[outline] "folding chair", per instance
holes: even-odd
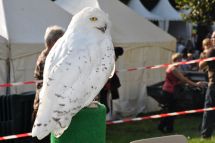
[[[151,138],[139,140],[133,141],[129,143],[187,143],[187,140],[185,136],[183,135],[169,135],[171,136],[166,136]]]

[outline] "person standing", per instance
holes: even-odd
[[[177,86],[182,83],[186,83],[191,86],[198,87],[202,86],[201,85],[201,81],[196,83],[190,80],[184,76],[180,70],[180,66],[176,65],[171,65],[167,67],[166,72],[166,77],[162,88],[163,96],[164,100],[165,98],[164,108],[168,113],[177,111],[176,110],[176,104],[177,102],[175,98],[174,97],[174,91],[176,87]],[[157,129],[164,133],[170,133],[174,131],[174,116],[170,117],[161,118],[160,122]],[[179,53],[176,53],[171,56],[172,63],[180,62],[182,59],[182,55]]]
[[[43,80],[43,72],[46,58],[49,53],[51,49],[60,37],[62,37],[65,31],[64,30],[64,29],[56,25],[48,27],[47,27],[44,38],[45,40],[45,49],[42,51],[37,60],[35,69],[34,74],[35,79],[38,80]],[[33,123],[35,120],[36,116],[39,106],[39,94],[43,84],[41,81],[40,83],[36,83],[36,91],[33,108],[32,119]],[[41,140],[36,139],[38,138],[33,138],[33,143],[49,143],[50,141],[50,136],[48,136]]]
[[[206,92],[204,104],[204,108],[215,107],[215,61],[209,61],[205,62],[203,61],[199,63],[199,68],[201,69],[205,69],[207,66],[208,82],[208,87]],[[215,111],[205,111],[203,114],[203,116],[201,128],[201,137],[204,139],[211,138],[213,131],[213,125],[215,122]],[[215,57],[215,48],[211,48],[211,49],[207,51],[206,56],[206,58]],[[212,39],[212,43],[214,42],[215,44],[215,37],[211,37]],[[211,35],[214,36],[215,36],[215,32]]]

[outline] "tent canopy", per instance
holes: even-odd
[[[58,0],[67,3],[69,10],[73,9],[70,14],[59,7],[55,4],[48,0],[0,0],[0,5],[3,9],[0,14],[6,21],[0,24],[0,36],[1,36],[8,40],[6,47],[10,49],[9,57],[10,59],[10,72],[4,71],[5,77],[9,74],[10,82],[28,81],[33,79],[33,73],[37,57],[44,46],[43,36],[46,28],[51,25],[59,25],[66,28],[74,14],[85,6],[94,6],[99,7],[109,14],[110,19],[112,23],[112,30],[111,32],[113,41],[115,46],[123,46],[125,51],[123,56],[121,56],[117,62],[117,69],[123,69],[131,67],[136,67],[159,64],[168,62],[170,55],[175,49],[176,40],[171,36],[141,16],[138,15],[126,6],[117,0],[91,0],[89,3],[89,0]],[[146,98],[146,91],[145,87],[148,85],[161,80],[164,78],[164,70],[147,71],[139,70],[134,72],[119,73],[120,79],[122,86],[120,89],[120,95],[122,95],[118,101],[114,105],[114,109],[120,112],[124,115],[129,115],[137,113],[144,108],[145,108],[146,104],[150,103],[148,98]],[[31,90],[34,90],[34,86],[18,86],[10,92],[15,93],[19,93]],[[152,108],[155,104],[150,104]],[[0,62],[4,64],[8,62]],[[74,3],[69,6],[69,4]]]
[[[0,59],[5,59],[3,60],[7,59],[8,55],[7,41],[7,39],[3,38],[5,37],[0,36],[0,51],[1,49],[0,55]]]
[[[63,27],[67,27],[67,26],[70,21],[72,16],[65,11],[55,5],[51,1],[37,0],[38,1],[30,0],[1,0],[0,7],[3,8],[0,14],[3,21],[0,26],[0,35],[6,38],[11,46],[12,50],[12,58],[22,56],[22,54],[29,54],[41,51],[42,47],[25,47],[25,49],[21,48],[16,48],[14,44],[20,45],[23,44],[44,44],[44,38],[43,38],[45,30],[48,26],[56,24]]]
[[[168,62],[170,58],[170,54],[175,50],[175,46],[176,42],[175,38],[171,36],[141,16],[136,14],[135,12],[117,0],[95,0],[91,1],[90,5],[81,5],[86,1],[90,0],[57,0],[56,3],[65,9],[73,15],[80,10],[86,6],[90,6],[99,7],[107,13],[109,14],[109,18],[112,23],[111,35],[115,46],[121,46],[124,48],[124,52],[123,56],[120,56],[117,62],[117,70],[150,65],[154,65]],[[159,81],[163,80],[165,72],[161,68],[161,70],[146,71],[140,70],[132,72],[119,72],[118,74],[122,85],[119,91],[120,92],[120,96],[119,100],[114,101],[113,108],[115,113],[125,116],[134,115],[140,112],[145,111],[149,111],[156,107],[155,101],[149,98],[146,93],[146,86]]]
[[[174,50],[174,47],[175,39],[171,36],[141,16],[138,15],[130,9],[127,6],[116,0],[93,0],[90,6],[95,6],[95,7],[99,6],[102,9],[109,14],[109,17],[112,23],[112,27],[111,32],[114,43],[116,46],[131,47],[136,47],[144,45],[154,43],[152,44],[157,44],[159,45],[161,43],[172,44],[168,46],[165,46],[165,48],[169,48],[169,50]],[[79,3],[82,3],[81,0],[58,0],[55,2],[73,15],[78,11],[88,5],[79,6]],[[87,0],[83,0],[83,4],[85,1],[89,1]]]
[[[0,0],[0,21],[1,19],[0,28],[0,37],[5,41],[0,43],[1,56],[4,55],[4,59],[9,59],[9,66],[7,61],[0,63],[1,64],[7,64],[5,65],[0,65],[2,71],[7,69],[1,67],[6,67],[11,71],[6,71],[1,73],[0,83],[11,82],[16,82],[33,80],[33,73],[35,66],[36,60],[38,55],[44,48],[44,34],[47,27],[53,25],[58,25],[66,28],[71,20],[72,16],[67,12],[56,5],[52,2],[48,0],[4,0]],[[19,93],[31,90],[34,90],[34,85],[30,86],[12,87],[13,91],[10,93]],[[10,81],[6,81],[1,79],[10,79]],[[0,90],[0,94],[6,94],[2,93]]]
[[[171,4],[170,5],[169,0],[159,0],[158,4],[153,8],[151,12],[162,17],[163,18],[165,19],[163,20],[174,21],[181,21],[182,19],[182,17],[181,17],[179,12],[173,8]]]
[[[163,20],[163,18],[159,16],[152,13],[146,9],[144,5],[139,1],[141,0],[130,0],[130,2],[128,4],[129,7],[133,10],[140,15],[145,17],[146,19],[158,21]]]

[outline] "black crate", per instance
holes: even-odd
[[[174,95],[175,98],[177,102],[177,110],[187,110],[192,109],[203,108],[204,104],[204,100],[206,91],[207,88],[199,88],[191,87],[185,84],[180,87],[177,87],[176,91]],[[154,99],[162,106],[166,99],[162,96],[162,88],[164,81],[163,81],[147,86],[147,94]],[[197,72],[186,72],[185,75],[186,76],[190,79],[194,81],[205,81],[206,79],[205,73]]]
[[[26,133],[31,132],[32,126],[32,122],[31,117],[33,109],[33,104],[35,93],[36,92],[27,92],[29,93],[17,94],[4,96],[0,96],[0,136],[15,135],[15,134]],[[26,143],[30,143],[31,141],[31,137],[27,137],[29,138],[25,138],[15,139],[7,141],[3,141],[2,143],[21,143],[25,142]]]

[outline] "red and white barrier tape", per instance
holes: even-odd
[[[215,57],[210,57],[212,58],[200,59],[188,61],[185,61],[172,64],[164,64],[152,66],[140,67],[135,68],[123,69],[117,71],[117,72],[121,72],[132,71],[138,70],[153,69],[162,68],[167,67],[171,65],[180,65],[191,64],[200,62],[205,61],[210,61],[215,60]],[[0,84],[0,87],[9,87],[14,86],[25,85],[37,83],[42,82],[42,80],[36,80],[32,81],[27,81],[23,82],[11,83]]]
[[[14,86],[25,85],[39,83],[43,81],[41,80],[36,80],[32,81],[28,81],[22,82],[10,83],[0,84],[0,87],[9,87]]]
[[[142,70],[151,69],[155,69],[167,67],[171,65],[183,65],[197,63],[205,61],[211,61],[215,60],[215,57],[210,57],[212,58],[199,59],[187,61],[184,61],[171,64],[164,64],[151,66],[139,67],[135,68],[123,69],[117,71],[120,72],[124,72],[129,71]]]
[[[142,117],[132,118],[122,119],[124,120],[108,121],[106,123],[107,125],[123,123],[130,122],[139,121],[149,119],[163,118],[166,117],[182,115],[196,113],[198,113],[206,111],[211,111],[215,110],[215,107],[211,107],[211,108],[200,109],[184,111],[169,113],[160,114],[148,116]],[[205,61],[210,61],[215,60],[215,57],[211,57],[213,58],[201,59],[193,60],[189,61],[185,61],[172,64],[163,64],[159,65],[142,67],[125,69],[119,70],[118,72],[130,71],[146,69],[155,69],[160,68],[167,67],[171,65],[180,65],[191,64],[200,62]],[[42,82],[42,80],[33,80],[35,81],[31,81],[12,83],[0,84],[0,87],[6,87],[24,85],[38,83]],[[19,138],[28,137],[32,135],[31,133],[24,133],[22,134],[12,135],[8,136],[0,137],[0,141],[5,140],[14,139]]]
[[[0,141],[13,139],[27,137],[32,136],[32,134],[30,133],[25,133],[21,134],[13,135],[8,136],[0,137]]]
[[[139,121],[149,119],[154,119],[167,117],[174,116],[183,115],[187,114],[198,113],[206,111],[211,111],[215,110],[215,107],[212,107],[208,108],[192,110],[182,111],[170,113],[159,114],[155,115],[141,117],[133,118],[129,118],[120,120],[112,121],[107,121],[106,123],[107,125],[123,123]],[[22,134],[12,135],[8,136],[0,137],[0,141],[5,140],[14,139],[19,138],[32,136],[32,134],[30,133],[24,133]]]
[[[211,107],[209,108],[200,109],[192,110],[183,111],[168,113],[160,114],[148,116],[133,118],[129,118],[120,120],[112,121],[107,121],[106,124],[108,125],[112,124],[116,124],[130,122],[139,121],[148,119],[152,119],[161,118],[173,116],[183,115],[187,114],[198,113],[206,111],[211,111],[215,110],[215,107]]]

